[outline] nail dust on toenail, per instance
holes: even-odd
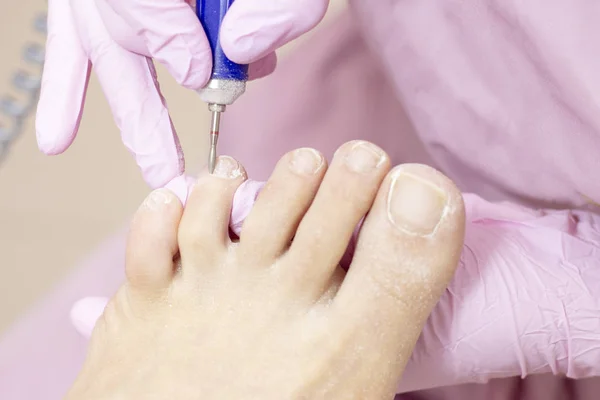
[[[352,171],[362,173],[367,173],[375,169],[380,166],[384,159],[384,155],[380,149],[369,143],[365,142],[355,143],[346,157],[346,164]]]
[[[434,232],[442,217],[445,211],[447,200],[446,194],[437,186],[412,174],[400,172],[393,179],[388,198],[388,215],[391,221],[399,228],[409,233],[422,236],[430,234]]]
[[[160,208],[164,205],[169,203],[173,201],[173,194],[167,189],[157,189],[150,193],[147,197],[144,202],[144,206],[152,210],[156,210]]]
[[[314,174],[320,169],[323,164],[323,157],[316,151],[312,149],[308,148],[297,149],[292,155],[292,158],[290,162],[292,170],[300,174]]]
[[[239,163],[231,157],[225,156],[220,156],[217,161],[213,174],[220,177],[229,179],[233,179],[238,177],[242,175]]]

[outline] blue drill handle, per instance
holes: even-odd
[[[235,0],[196,0],[196,13],[208,39],[212,51],[213,59],[213,67],[211,79],[216,79],[246,81],[248,78],[248,65],[237,64],[226,57],[221,47],[219,39],[221,24],[226,13]]]

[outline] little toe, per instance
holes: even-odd
[[[189,195],[179,229],[178,239],[182,264],[186,266],[207,266],[212,264],[218,256],[223,254],[230,242],[229,233],[229,224],[234,194],[239,186],[246,180],[246,173],[242,166],[231,157],[221,156],[217,161],[213,174],[205,173],[200,177]]]
[[[381,183],[390,167],[388,155],[374,144],[362,141],[353,141],[345,144],[337,151],[311,206],[300,223],[294,240],[286,257],[296,267],[290,273],[293,279],[301,279],[311,285],[304,285],[303,290],[308,290],[312,296],[320,296],[326,288],[327,284],[338,265],[347,247],[354,230],[371,206]]]
[[[393,369],[389,373],[400,372],[409,357],[427,318],[449,283],[457,266],[463,245],[465,221],[464,205],[460,192],[450,180],[434,169],[421,165],[404,165],[392,170],[381,187],[372,208],[361,229],[353,262],[333,304],[334,309],[342,316],[337,320],[344,322],[365,351],[374,351],[381,355],[381,362],[388,362]],[[388,353],[397,356],[392,360],[384,360]]]
[[[160,293],[169,286],[174,272],[173,259],[178,252],[177,237],[177,232],[183,209],[181,203],[175,194],[167,189],[157,189],[148,196],[136,213],[132,221],[128,239],[126,254],[126,273],[129,286],[135,290],[143,292],[144,296],[150,296],[154,293]]]
[[[326,161],[320,153],[313,149],[303,148],[287,154],[280,160],[270,178],[262,190],[250,214],[243,225],[240,237],[240,251],[249,264],[261,265],[266,262],[270,265],[275,258],[279,256],[286,250],[295,234],[300,221],[313,200],[326,169]]]

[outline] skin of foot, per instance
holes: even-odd
[[[392,169],[387,155],[372,143],[354,141],[340,147],[329,166],[322,155],[313,149],[299,149],[282,157],[243,226],[239,239],[231,239],[228,226],[233,196],[247,174],[234,158],[219,157],[214,175],[206,173],[199,177],[184,209],[175,194],[163,188],[150,194],[132,220],[126,262],[127,281],[109,303],[93,332],[86,362],[67,399],[140,399],[390,399],[426,320],[452,277],[460,256],[464,233],[464,208],[460,191],[443,174],[423,165],[403,165]],[[338,266],[354,230],[364,217],[355,253],[347,273]]]

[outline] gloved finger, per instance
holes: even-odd
[[[162,187],[184,173],[184,164],[183,155],[163,97],[160,92],[155,70],[151,61],[145,57],[125,50],[112,40],[105,28],[94,3],[72,0],[71,2],[81,42],[93,65],[123,139],[124,144],[134,156],[147,183],[153,188]]]
[[[263,57],[315,27],[324,17],[330,0],[285,0],[275,1],[253,0],[236,0],[230,8],[223,21],[220,38],[221,44],[225,53],[232,61],[245,64],[253,62]]]
[[[87,297],[76,302],[71,309],[70,316],[71,322],[77,331],[86,338],[90,337],[96,323],[102,314],[109,300],[108,298],[100,297]]]
[[[145,39],[140,32],[135,30],[123,17],[123,16],[114,11],[112,7],[104,0],[95,0],[99,14],[103,21],[106,29],[113,40],[125,49],[135,53],[149,57],[151,57],[151,53],[148,49]]]
[[[211,51],[208,41],[201,25],[191,6],[184,0],[158,0],[154,1],[140,0],[98,0],[99,3],[103,2],[111,8],[114,14],[109,13],[106,7],[101,7],[102,14],[110,33],[116,37],[117,42],[129,50],[134,50],[141,54],[150,56],[165,66],[179,84],[191,89],[199,89],[207,83],[212,69],[212,62]],[[123,41],[123,21],[133,29],[134,35],[129,35]],[[143,38],[144,46],[140,43],[139,38]]]
[[[90,68],[88,58],[81,46],[75,26],[69,0],[48,0],[48,31],[45,61],[40,94],[36,117],[36,132],[38,145],[41,151],[47,154],[59,154],[66,150],[71,144],[76,136],[83,110],[86,90],[89,78]]]
[[[184,174],[176,177],[171,180],[171,181],[164,185],[165,188],[171,190],[179,198],[183,205],[186,205],[187,197],[193,186],[197,180],[196,178],[188,176]]]

